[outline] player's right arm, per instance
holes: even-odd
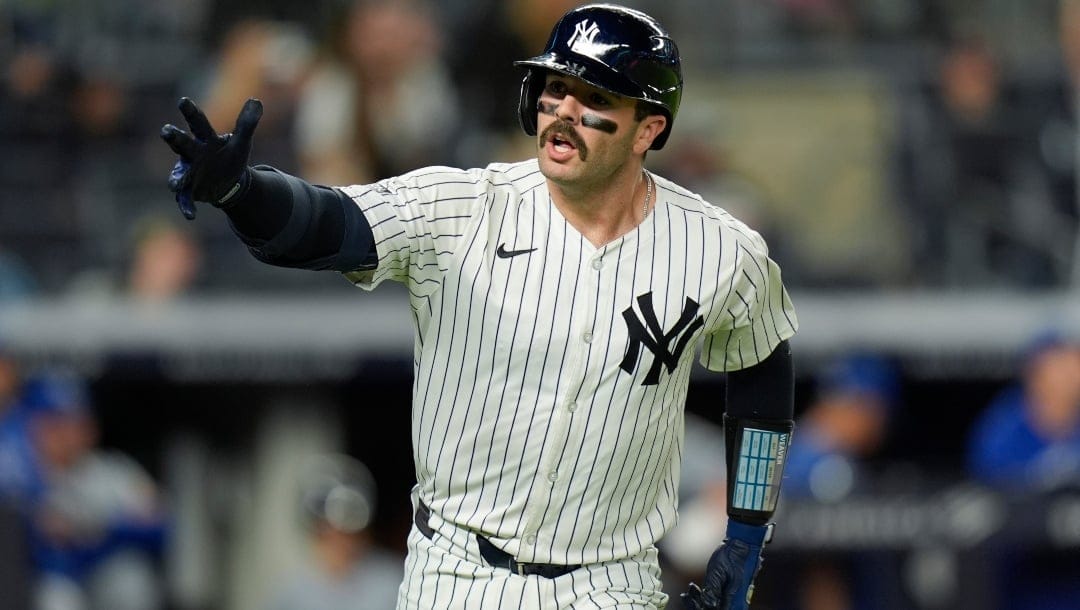
[[[170,176],[169,185],[183,214],[191,220],[195,217],[195,202],[209,203],[225,211],[235,231],[256,258],[269,264],[308,269],[327,269],[345,272],[374,267],[377,263],[372,230],[364,215],[349,197],[339,190],[315,185],[266,166],[250,167],[248,162],[253,134],[262,113],[261,101],[249,99],[240,113],[233,133],[218,135],[203,113],[189,98],[183,98],[178,106],[189,126],[190,134],[170,124],[162,127],[161,136],[179,158]]]
[[[761,567],[764,547],[771,537],[772,528],[770,522],[776,507],[785,457],[793,429],[794,379],[790,347],[787,340],[782,340],[769,356],[757,364],[728,373],[724,420],[726,449],[728,522],[725,540],[709,559],[702,587],[691,583],[689,592],[682,594],[684,606],[690,610],[745,610],[749,608],[755,579]]]
[[[724,414],[727,478],[727,531],[724,541],[709,559],[702,586],[693,585],[683,596],[684,607],[693,610],[745,610],[749,608],[754,582],[761,567],[765,545],[771,537],[772,521],[793,429],[794,381],[792,358],[788,340],[797,330],[797,321],[777,265],[768,256],[767,246],[758,234],[736,220],[728,218],[733,237],[733,277],[721,308],[730,316],[709,335],[701,360],[710,369],[727,371],[726,410]]]

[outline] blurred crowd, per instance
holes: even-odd
[[[139,460],[117,447],[100,443],[103,407],[95,398],[92,380],[58,367],[30,368],[0,347],[0,581],[6,603],[32,610],[194,610],[214,607],[305,610],[354,610],[392,607],[403,570],[403,539],[409,522],[408,503],[392,497],[389,503],[403,514],[376,521],[380,486],[401,493],[403,481],[377,480],[367,466],[330,439],[341,432],[336,412],[300,402],[283,413],[258,411],[259,440],[254,447],[231,435],[226,456],[199,456],[181,429],[157,431],[168,440]],[[778,522],[785,538],[798,540],[810,522],[786,522],[788,511],[809,505],[828,507],[858,506],[860,501],[930,501],[935,493],[994,494],[998,506],[1038,506],[1063,493],[1075,501],[1080,490],[1080,338],[1051,328],[1034,336],[1015,358],[1014,374],[954,435],[951,457],[934,456],[911,439],[939,435],[948,417],[927,417],[905,392],[905,372],[899,360],[863,350],[842,354],[815,373],[808,399],[797,410],[796,434],[787,459]],[[954,525],[979,537],[981,602],[967,606],[957,563],[966,543],[951,545],[926,532],[903,545],[854,542],[861,534],[840,530],[830,549],[773,550],[760,597],[765,608],[800,610],[890,610],[894,608],[993,608],[1061,610],[1080,606],[1075,538],[1047,541],[1048,525],[1003,522],[970,508],[958,513]],[[672,610],[679,608],[677,592],[697,578],[726,526],[723,431],[707,413],[687,412],[680,522],[660,544]],[[936,549],[935,572],[918,575],[923,545]],[[240,453],[252,461],[247,474],[239,476],[226,464]],[[189,582],[193,556],[196,570],[209,570],[211,585]],[[213,567],[231,559],[245,568],[218,573]]]
[[[291,541],[275,553],[278,567],[259,575],[259,585],[244,593],[209,598],[177,573],[187,569],[176,559],[200,532],[192,523],[192,498],[206,490],[188,490],[176,480],[173,488],[124,450],[101,444],[101,412],[89,380],[60,367],[27,370],[0,346],[0,588],[3,592],[0,607],[21,610],[145,610],[246,607],[268,610],[384,610],[394,606],[403,571],[403,555],[378,545],[371,533],[377,510],[377,482],[364,464],[344,454],[303,453],[295,461],[295,472],[275,468],[269,476],[283,483],[284,499],[244,511],[231,528],[243,529],[278,510],[285,516],[275,534]],[[184,469],[184,459],[175,451],[164,457],[173,470]],[[209,551],[228,555],[231,551],[212,544]],[[259,563],[251,556],[242,557],[244,564]],[[214,586],[227,589],[231,584],[218,581]]]
[[[859,523],[839,523],[826,548],[810,548],[785,558],[783,551],[771,553],[775,580],[761,585],[765,608],[800,610],[887,610],[906,608],[1066,609],[1080,607],[1080,558],[1073,544],[1032,534],[1048,529],[1031,510],[1063,493],[1075,499],[1080,489],[1080,339],[1050,328],[1031,338],[1023,351],[1015,356],[1015,376],[982,406],[954,438],[955,460],[939,456],[928,459],[929,447],[918,445],[918,439],[940,436],[946,418],[921,417],[913,398],[905,395],[904,370],[895,358],[859,351],[840,356],[817,372],[808,404],[797,412],[796,428],[786,462],[777,531],[799,538],[798,527],[816,529],[818,522],[785,520],[792,506],[857,507],[869,501],[899,507],[918,497],[928,498],[943,490],[975,499],[957,520],[959,527],[979,531],[988,515],[978,505],[979,490],[997,494],[999,508],[1014,502],[1030,515],[991,516],[974,554],[981,555],[976,572],[965,579],[958,564],[972,561],[960,543],[953,548],[928,530],[917,535],[914,543],[896,545],[890,517],[861,517],[883,530],[878,538],[864,538]],[[680,523],[661,543],[669,572],[666,577],[679,583],[701,577],[703,567],[727,523],[722,429],[698,417],[688,416]],[[934,550],[938,558],[927,561],[923,548]],[[929,564],[933,573],[919,573],[919,566]],[[964,587],[979,586],[978,594]],[[988,542],[996,537],[1005,543]]]
[[[298,417],[261,413],[257,427],[264,430],[256,447],[231,439],[252,461],[251,472],[238,478],[219,456],[201,459],[177,439],[185,432],[173,429],[151,461],[102,442],[101,422],[108,406],[100,404],[93,380],[59,367],[28,368],[0,347],[0,578],[6,607],[34,610],[196,610],[204,608],[250,608],[260,610],[354,610],[391,608],[402,576],[408,513],[378,520],[381,483],[362,462],[325,438],[341,427],[332,412],[301,403]],[[816,372],[808,401],[798,407],[795,439],[787,457],[778,522],[782,537],[798,539],[803,532],[785,518],[788,510],[809,504],[836,508],[869,499],[932,497],[934,490],[971,488],[993,493],[1005,504],[1080,492],[1080,339],[1051,328],[1032,338],[1015,358],[1014,373],[955,436],[955,460],[927,458],[909,433],[926,434],[941,421],[923,418],[907,394],[903,364],[886,355],[860,351],[842,354]],[[904,577],[920,562],[920,547],[943,543],[929,539],[909,545],[840,544],[793,555],[782,546],[772,552],[759,597],[764,608],[800,610],[863,610],[967,608],[955,564],[946,560],[936,577]],[[724,433],[709,415],[688,411],[679,525],[660,543],[666,589],[673,594],[670,608],[679,609],[677,592],[697,578],[726,526]],[[1032,537],[999,520],[989,526],[1008,543],[977,546],[984,563],[982,609],[1068,609],[1080,606],[1076,542]],[[185,583],[184,548],[202,545],[195,553],[205,570],[231,558],[246,570],[213,573],[213,586]],[[979,529],[978,513],[962,513],[956,525],[962,529]],[[215,500],[214,486],[232,489],[228,501]],[[963,553],[963,547],[944,545],[938,553]],[[197,478],[179,474],[193,465]]]
[[[14,362],[4,361],[0,375],[0,512],[6,523],[4,539],[5,604],[18,608],[87,610],[110,608],[125,610],[163,607],[164,601],[157,565],[166,539],[167,521],[158,486],[144,468],[127,455],[99,447],[99,433],[86,382],[66,371],[39,371],[21,381]]]
[[[1069,287],[1077,277],[1076,77],[1080,72],[1080,11],[1075,0],[1038,0],[1023,3],[815,0],[690,0],[678,3],[632,0],[626,3],[653,12],[677,35],[687,70],[686,98],[671,145],[651,158],[650,165],[745,218],[768,238],[792,286],[814,288],[995,288],[1033,290]],[[244,99],[255,95],[266,103],[253,158],[324,185],[368,181],[431,164],[470,166],[528,157],[532,143],[518,131],[514,110],[521,76],[510,62],[540,50],[552,23],[574,0],[315,0],[308,2],[213,0],[168,3],[127,0],[8,0],[0,10],[0,300],[122,286],[147,224],[180,221],[163,183],[173,160],[155,136],[162,123],[177,120],[175,103],[182,94],[196,99],[219,129],[229,130]],[[285,290],[321,282],[307,274],[266,270],[247,259],[222,222],[189,225],[190,248],[172,252],[189,258],[186,281],[197,290]]]

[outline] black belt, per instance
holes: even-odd
[[[536,575],[551,579],[564,575],[578,569],[581,565],[566,565],[518,562],[508,553],[498,548],[488,539],[476,533],[480,554],[491,566],[507,569],[522,576]],[[434,532],[429,523],[431,514],[429,508],[422,502],[418,502],[418,506],[414,516],[414,521],[419,531],[430,540],[433,538]]]

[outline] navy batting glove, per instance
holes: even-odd
[[[764,546],[771,538],[772,525],[758,526],[742,523],[729,518],[725,541],[712,555],[707,565],[703,588],[691,583],[688,591],[681,596],[685,607],[689,610],[748,610],[753,592],[753,583],[762,563],[762,553]]]
[[[193,202],[207,202],[220,207],[224,206],[245,188],[248,177],[247,167],[254,132],[263,111],[261,101],[254,99],[247,100],[239,115],[233,132],[219,135],[215,131],[204,114],[190,98],[180,99],[178,106],[189,127],[190,134],[168,123],[161,130],[161,137],[179,157],[170,174],[168,184],[184,216],[190,220],[195,218],[196,210]]]

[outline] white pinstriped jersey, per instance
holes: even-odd
[[[683,414],[694,353],[700,345],[700,363],[715,371],[735,370],[756,364],[796,331],[797,321],[777,268],[760,236],[728,213],[658,176],[654,210],[636,230],[596,248],[569,224],[550,201],[544,178],[534,160],[470,170],[432,167],[370,185],[342,188],[361,207],[375,234],[379,260],[376,270],[345,274],[352,282],[369,289],[390,278],[408,285],[415,328],[412,440],[419,495],[438,519],[483,534],[522,562],[585,564],[623,558],[647,549],[675,524],[683,432]]]

